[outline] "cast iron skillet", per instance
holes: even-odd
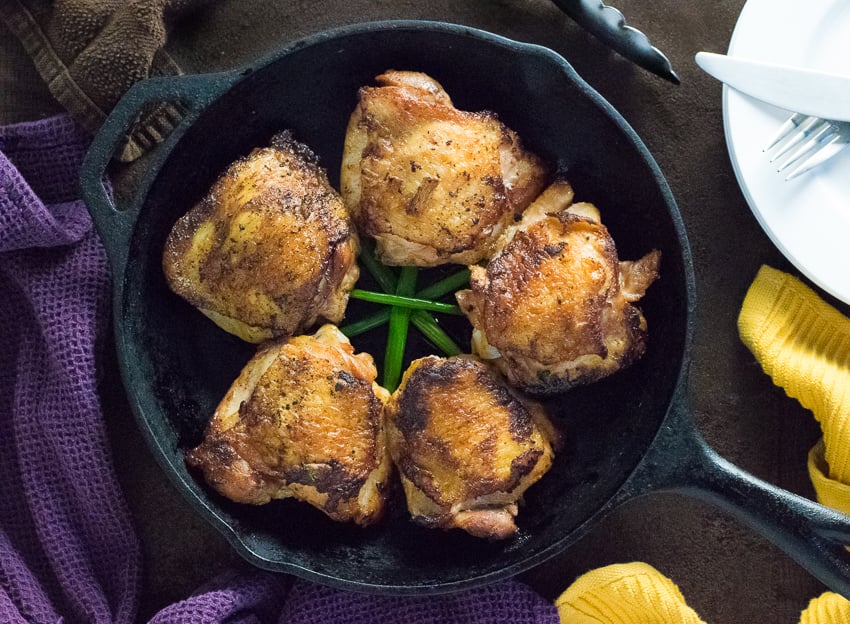
[[[313,36],[241,71],[145,81],[134,86],[110,115],[86,157],[81,178],[83,193],[110,257],[114,278],[114,323],[122,376],[140,429],[167,474],[193,507],[224,534],[238,552],[257,566],[333,585],[379,593],[446,592],[495,581],[521,572],[566,549],[609,511],[628,499],[655,491],[678,491],[713,503],[769,538],[832,589],[850,597],[850,564],[838,539],[850,540],[850,522],[847,517],[754,478],[716,455],[693,428],[685,397],[694,304],[693,267],[682,221],[668,186],[649,152],[621,116],[556,53],[462,26],[427,22],[383,22],[354,26]],[[286,127],[317,152],[337,185],[344,131],[359,88],[386,68],[423,70],[441,82],[460,109],[494,109],[535,151],[567,172],[579,199],[595,202],[615,239],[622,259],[634,259],[655,247],[663,251],[661,277],[641,303],[651,328],[648,354],[633,367],[602,382],[549,400],[547,407],[566,432],[567,443],[549,473],[529,491],[519,516],[520,534],[512,540],[490,543],[455,532],[422,529],[409,522],[401,499],[381,525],[365,529],[335,523],[306,504],[283,500],[261,507],[234,504],[212,493],[183,464],[184,450],[196,444],[213,409],[253,349],[220,330],[167,289],[160,266],[164,240],[173,222],[199,199],[228,164]],[[116,143],[144,104],[162,100],[179,101],[188,111],[184,122],[155,153],[136,200],[125,211],[117,210],[100,182]],[[380,333],[354,340],[357,349],[372,352],[380,366],[384,343]],[[432,351],[424,343],[410,345],[409,357]],[[467,339],[467,326],[451,328],[459,340]]]

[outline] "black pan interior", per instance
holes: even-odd
[[[457,27],[426,25],[362,28],[309,42],[257,67],[207,109],[176,146],[149,191],[132,238],[117,323],[119,345],[131,401],[161,463],[190,503],[228,535],[242,552],[259,565],[355,589],[386,592],[445,591],[512,575],[565,548],[623,484],[643,455],[664,418],[679,375],[687,342],[688,274],[690,267],[677,211],[656,168],[619,116],[551,53]],[[167,289],[160,267],[164,239],[175,220],[191,207],[228,164],[286,127],[315,150],[336,186],[344,133],[359,87],[387,68],[425,71],[442,83],[460,109],[492,109],[537,152],[566,171],[579,199],[595,202],[617,243],[621,259],[635,259],[654,247],[663,251],[661,276],[642,303],[650,328],[650,350],[636,366],[600,383],[551,399],[546,405],[566,434],[566,443],[549,474],[529,491],[519,516],[520,534],[514,539],[491,544],[456,532],[425,530],[407,519],[402,498],[397,496],[389,517],[376,527],[361,529],[335,523],[305,504],[284,500],[260,507],[236,505],[216,495],[185,470],[182,452],[197,443],[207,418],[254,348],[223,332]],[[354,339],[356,348],[373,353],[380,367],[384,334],[379,331]],[[468,324],[448,326],[460,343],[468,345]],[[425,342],[413,340],[408,358],[432,351]],[[357,306],[350,307],[347,321],[358,316]]]

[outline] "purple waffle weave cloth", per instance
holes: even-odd
[[[134,623],[141,586],[140,546],[113,467],[97,389],[99,351],[106,343],[110,297],[109,277],[105,254],[77,191],[78,172],[89,140],[66,115],[0,128],[0,426],[0,623]],[[557,624],[557,609],[525,585],[512,581],[440,597],[378,597],[354,594],[259,571],[216,578],[184,600],[161,610],[152,620],[153,624],[206,623],[365,624],[379,622]]]

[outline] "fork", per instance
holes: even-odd
[[[763,151],[767,152],[774,150],[770,158],[771,163],[779,161],[777,172],[781,172],[792,168],[785,179],[787,181],[797,177],[829,159],[845,148],[850,142],[850,122],[839,122],[827,120],[799,113],[795,113],[783,123],[779,130]]]

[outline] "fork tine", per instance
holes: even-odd
[[[808,117],[805,115],[800,113],[796,113],[785,121],[776,134],[762,151],[768,151],[777,144],[802,123]]]
[[[841,142],[841,134],[837,134],[822,145],[819,149],[802,162],[794,169],[789,174],[785,179],[788,181],[795,178],[800,175],[821,164],[848,146],[848,142]]]
[[[817,130],[811,133],[803,143],[798,145],[793,151],[786,150],[782,153],[787,155],[786,161],[777,171],[782,171],[814,152],[821,146],[831,139],[834,140],[838,138],[836,131],[829,122],[825,122],[817,128]],[[770,161],[772,162],[783,154],[778,154]]]
[[[762,151],[771,152],[769,162],[774,163],[781,159],[781,165],[777,169],[778,173],[790,169],[785,181],[793,179],[828,160],[841,151],[850,144],[850,123],[831,121],[794,112],[782,125],[777,133]]]
[[[783,156],[802,142],[819,132],[825,127],[829,127],[828,122],[816,117],[806,117],[804,121],[798,126],[796,132],[778,146],[777,150],[771,158],[769,162],[774,162]]]

